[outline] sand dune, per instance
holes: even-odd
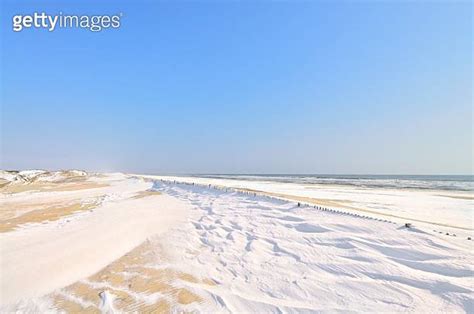
[[[2,305],[12,304],[21,300],[37,297],[91,275],[139,245],[149,237],[163,232],[184,217],[185,207],[169,196],[146,192],[153,184],[141,180],[129,179],[121,174],[100,179],[108,186],[89,190],[93,194],[88,194],[87,190],[54,192],[34,191],[17,193],[13,196],[2,194],[4,198],[9,199],[7,205],[2,205],[2,211],[13,208],[16,202],[23,204],[45,198],[57,203],[61,200],[67,199],[65,207],[47,207],[30,211],[15,218],[3,220],[1,224],[4,233],[0,240],[1,272],[0,292]],[[70,200],[79,198],[90,200],[91,196],[99,202],[87,203],[88,211],[70,204]]]

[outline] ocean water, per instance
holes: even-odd
[[[398,189],[413,189],[459,191],[474,191],[474,175],[275,175],[259,175],[255,174],[237,175],[234,174],[230,175],[222,174],[224,175],[197,175],[200,177],[241,180],[279,182],[300,184],[331,185],[340,185],[353,186],[361,188],[375,188]]]

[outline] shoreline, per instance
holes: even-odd
[[[419,190],[415,191],[391,189],[365,189],[361,192],[359,188],[350,188],[346,186],[341,191],[334,185],[321,185],[321,191],[317,188],[309,190],[304,189],[304,185],[293,183],[282,183],[267,181],[249,181],[232,179],[228,180],[192,177],[158,176],[129,174],[138,177],[160,179],[171,181],[208,185],[209,184],[226,188],[240,189],[280,197],[288,200],[304,202],[313,205],[325,206],[336,209],[349,211],[355,213],[365,213],[374,215],[378,218],[387,218],[396,219],[398,223],[412,222],[423,223],[427,226],[442,227],[468,232],[467,236],[473,236],[474,228],[472,205],[474,199],[443,194],[439,194],[441,190]],[[471,215],[459,213],[455,216],[435,207],[443,208],[449,206],[453,209],[461,207],[471,211]],[[358,193],[365,197],[372,198],[370,206],[363,206],[369,203],[365,201],[359,202],[354,198]],[[403,211],[407,207],[413,207],[412,203],[418,204],[418,208],[411,212]],[[388,209],[384,210],[376,209],[385,207],[388,202],[399,202]],[[444,215],[439,217],[433,216],[433,212]],[[423,204],[423,202],[430,203],[433,208]],[[443,201],[443,206],[439,205],[439,199]]]

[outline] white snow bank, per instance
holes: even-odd
[[[141,177],[160,179],[171,181],[193,183],[206,185],[210,184],[224,187],[249,189],[298,197],[306,197],[324,201],[329,200],[341,204],[340,209],[349,210],[346,206],[379,213],[381,215],[390,215],[402,217],[407,221],[418,223],[422,221],[443,226],[450,226],[470,230],[470,237],[474,228],[474,208],[471,194],[442,191],[422,190],[402,190],[392,189],[362,188],[351,186],[315,185],[251,180],[223,179],[196,177],[149,176]],[[330,206],[335,209],[339,206]]]
[[[12,171],[0,170],[0,179],[16,183],[26,183],[34,181],[45,182],[58,182],[65,179],[73,177],[84,177],[88,175],[87,172],[80,170],[76,170],[71,170],[50,171],[42,170],[34,170]]]
[[[193,291],[203,295],[208,302],[198,305],[196,309],[203,312],[260,313],[327,312],[416,312],[420,313],[453,312],[472,312],[474,298],[472,293],[473,277],[473,259],[472,246],[463,246],[438,236],[395,224],[348,214],[320,210],[307,206],[298,207],[295,202],[287,202],[266,197],[189,185],[159,183],[162,191],[190,204],[192,208],[189,223],[165,237],[164,242],[174,244],[167,247],[177,266],[183,271],[204,278],[210,278],[216,282],[216,286],[192,285]],[[458,239],[464,243],[470,241]]]
[[[148,237],[164,232],[184,219],[187,207],[181,202],[169,196],[160,195],[138,199],[117,200],[108,202],[93,211],[74,219],[65,218],[61,220],[43,225],[39,225],[3,234],[0,239],[0,305],[12,304],[24,299],[29,299],[40,296],[93,274],[144,241]]]

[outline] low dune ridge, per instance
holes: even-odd
[[[106,194],[100,193],[94,197],[85,197],[85,193],[77,194],[77,192],[82,190],[87,194],[88,190],[109,187],[111,182],[97,182],[95,174],[88,174],[84,171],[74,170],[60,171],[50,172],[42,170],[30,170],[28,171],[1,171],[0,176],[6,182],[0,189],[0,232],[6,232],[11,231],[23,225],[53,221],[69,215],[83,211],[90,210],[101,203],[101,198]]]
[[[0,311],[44,311],[36,306],[40,304],[48,304],[46,310],[52,308],[74,311],[78,306],[83,310],[88,309],[88,293],[94,289],[94,300],[98,300],[98,292],[105,290],[92,286],[88,288],[82,281],[95,280],[104,284],[119,284],[106,275],[108,270],[127,264],[143,275],[145,279],[139,276],[131,281],[139,289],[159,289],[146,281],[146,277],[152,274],[144,266],[134,260],[146,261],[143,257],[145,249],[139,246],[149,237],[158,234],[173,226],[174,222],[184,217],[185,207],[166,196],[152,189],[153,184],[144,179],[131,178],[122,174],[79,174],[72,172],[46,174],[34,171],[26,180],[10,180],[10,186],[36,186],[32,189],[12,193],[4,188],[0,192],[1,203],[0,212],[0,230],[3,234],[0,240],[0,248],[2,276],[0,283]],[[184,304],[200,299],[187,290],[179,290],[176,286],[171,294],[176,294],[176,299]],[[160,273],[173,274],[169,280],[173,282],[186,275],[177,273],[171,268]],[[116,300],[118,308],[122,308],[123,290],[121,295]],[[114,292],[110,290],[110,296],[119,294],[122,287],[118,285]],[[48,184],[48,189],[37,189],[36,185]],[[115,279],[125,274],[118,272],[113,274]],[[98,301],[90,309],[94,311],[98,310]],[[64,291],[72,291],[70,295],[62,298]],[[34,303],[38,296],[42,298],[38,303]],[[22,300],[27,300],[26,310]],[[83,298],[84,302],[72,302]],[[51,298],[45,297],[45,293],[49,293]],[[62,292],[54,291],[63,288]],[[130,255],[124,255],[131,250]],[[110,264],[110,268],[103,268]]]
[[[0,170],[0,179],[11,182],[31,183],[37,181],[56,182],[60,182],[68,179],[75,178],[84,178],[88,176],[88,173],[82,170],[61,170],[57,171],[37,170],[14,171]]]
[[[45,191],[62,191],[100,187],[105,186],[92,181],[97,175],[95,174],[89,174],[81,170],[73,170],[53,171],[53,172],[42,170],[28,170],[26,171],[0,171],[0,193],[5,194],[9,194],[26,192]]]
[[[12,231],[24,225],[51,222],[78,213],[91,210],[100,205],[107,196],[107,188],[113,184],[114,180],[106,179],[103,174],[87,173],[81,170],[48,171],[42,170],[29,170],[25,171],[0,171],[0,177],[6,182],[0,189],[0,233]],[[160,194],[158,191],[144,190],[130,196],[136,199]]]

